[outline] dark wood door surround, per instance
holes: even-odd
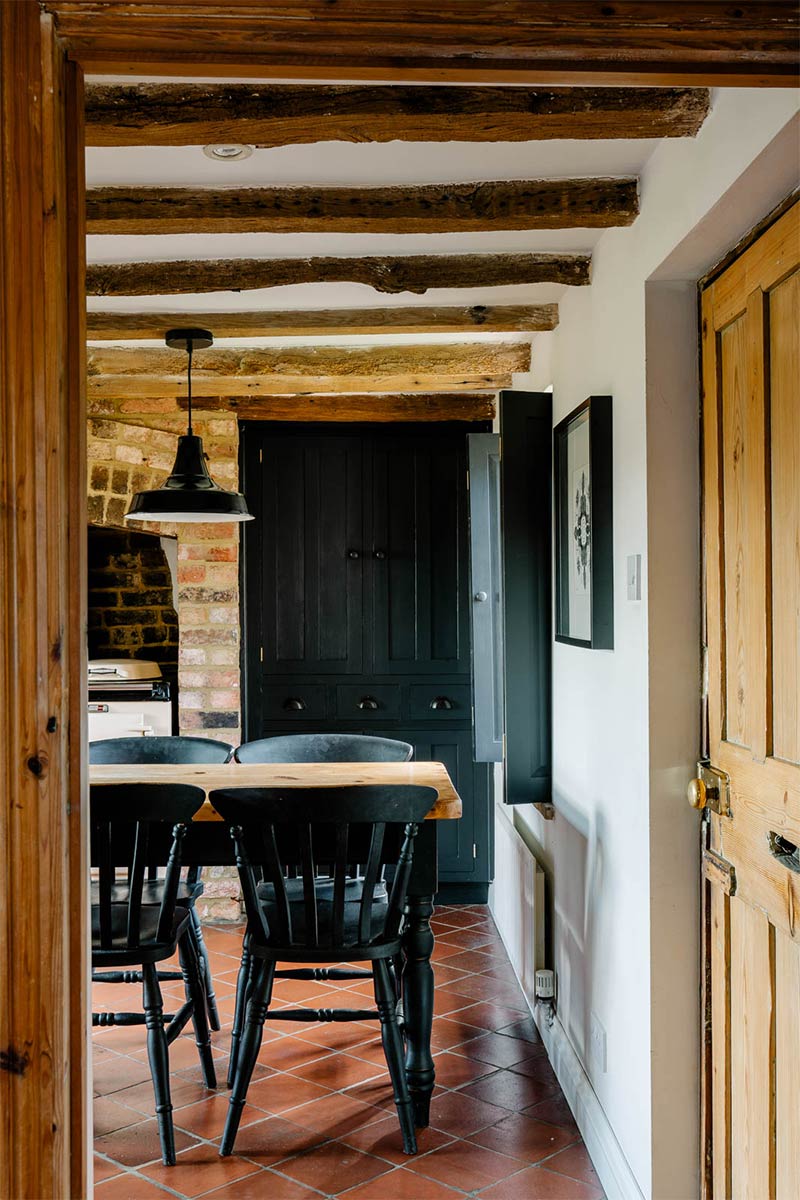
[[[287,21],[288,12],[254,18],[235,0],[220,7],[190,3],[153,4],[147,13],[119,0],[81,4],[60,0],[2,0],[0,7],[0,505],[0,763],[4,800],[0,813],[0,953],[3,962],[25,963],[27,970],[0,970],[0,1192],[20,1197],[84,1198],[89,1190],[90,1137],[87,1062],[89,997],[84,924],[87,828],[85,768],[81,760],[85,678],[81,632],[86,620],[84,543],[85,511],[83,72],[137,72],[156,75],[242,76],[425,81],[727,86],[793,86],[798,76],[794,0],[765,4],[628,4],[494,4],[491,22],[448,0],[410,16],[404,0],[381,6],[381,18],[353,25],[345,4],[321,9],[310,1],[283,6],[315,21]]]
[[[243,484],[258,519],[243,530],[244,726],[248,740],[290,732],[364,732],[406,740],[414,746],[415,758],[444,761],[464,802],[462,820],[440,831],[439,878],[451,899],[484,900],[491,872],[488,768],[473,761],[470,668],[467,432],[482,425],[416,424],[364,426],[249,422],[242,427]]]

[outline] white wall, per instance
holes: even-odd
[[[520,809],[516,817],[539,848],[550,877],[553,964],[558,976],[558,1014],[643,1195],[661,1200],[688,1200],[698,1194],[699,926],[697,820],[683,798],[699,743],[698,391],[695,281],[797,182],[796,143],[787,138],[768,147],[797,112],[796,94],[786,91],[732,90],[716,93],[711,115],[696,140],[661,143],[642,172],[641,214],[631,229],[607,230],[595,248],[591,288],[572,289],[561,299],[559,330],[535,338],[532,373],[516,378],[516,387],[541,389],[553,383],[555,422],[592,393],[614,396],[614,524],[615,650],[605,653],[556,644],[553,657],[554,791],[557,819],[545,823],[534,810]],[[642,601],[626,600],[626,556],[642,554]],[[590,1046],[590,1013],[596,1013],[607,1034],[607,1066],[604,1072]]]

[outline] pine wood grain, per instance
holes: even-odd
[[[558,304],[551,303],[539,305],[405,306],[352,309],[223,311],[154,313],[87,312],[87,336],[91,340],[163,339],[168,327],[197,326],[209,329],[219,338],[341,334],[402,333],[523,332],[550,331],[558,326]]]
[[[612,138],[650,138],[695,136],[709,111],[709,92],[703,88],[472,88],[458,87],[237,85],[154,83],[128,86],[91,85],[87,86],[86,143],[93,146],[184,145],[235,142],[271,147],[327,141],[364,142],[412,141],[417,142],[480,142]]]
[[[590,283],[590,255],[528,254],[416,255],[405,257],[362,256],[351,258],[323,257],[312,258],[205,260],[91,265],[87,269],[87,294],[139,296],[250,290],[314,282],[360,282],[380,292],[423,294],[431,288],[469,288],[550,282],[578,286]]]
[[[330,763],[268,764],[178,765],[172,764],[94,765],[89,768],[90,784],[107,784],[141,782],[165,783],[184,782],[205,788],[207,794],[215,789],[227,787],[272,787],[290,789],[301,787],[321,787],[416,784],[437,789],[437,799],[427,819],[458,819],[461,815],[461,801],[443,763],[421,761],[405,763]],[[207,801],[194,820],[220,821],[220,817]]]
[[[379,423],[402,421],[492,421],[497,407],[494,394],[475,394],[456,392],[437,394],[352,394],[344,393],[329,395],[204,398],[195,405],[195,411],[234,412],[239,420],[364,422]],[[177,401],[177,409],[188,409],[188,401],[181,396]]]
[[[775,1042],[776,1079],[776,1196],[780,1198],[800,1195],[800,1106],[797,1102],[797,1066],[800,1061],[800,1014],[797,1009],[800,995],[800,945],[778,933],[775,948],[775,983],[776,1023]]]
[[[362,187],[199,188],[189,187],[98,187],[87,190],[86,217],[87,233],[112,235],[269,232],[377,233],[392,234],[619,227],[631,225],[639,213],[638,179],[629,177],[593,178],[438,183],[419,186]]]

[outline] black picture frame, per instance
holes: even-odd
[[[555,641],[591,649],[614,649],[613,592],[613,513],[612,396],[590,396],[555,426],[554,434],[555,576]],[[575,479],[570,478],[570,440],[574,448],[581,446],[580,460],[586,453],[586,435],[582,431],[588,424],[588,479],[584,478],[584,459],[573,472]],[[582,617],[576,621],[575,611],[580,601]],[[571,571],[577,581],[573,580],[572,605],[570,589]],[[585,613],[588,600],[588,627]]]

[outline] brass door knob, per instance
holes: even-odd
[[[696,778],[690,781],[687,791],[687,797],[690,805],[696,809],[701,810],[706,807],[708,798],[706,785],[702,779]]]

